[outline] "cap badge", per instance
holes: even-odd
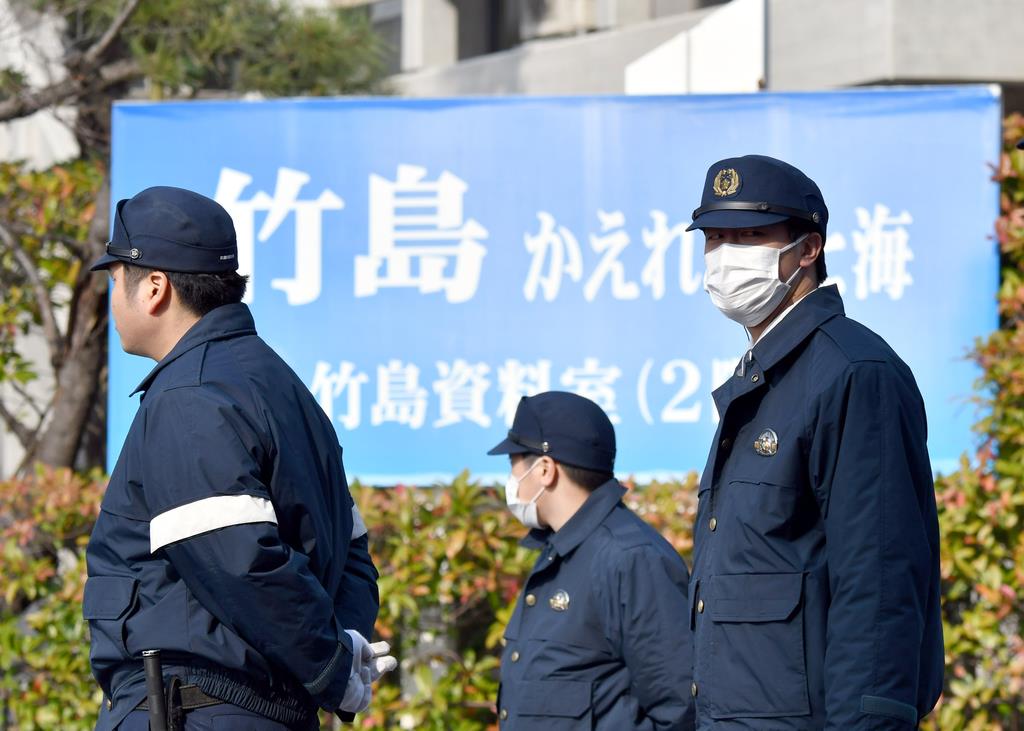
[[[563,612],[568,609],[570,602],[569,594],[563,590],[558,590],[549,600],[549,605],[554,611]]]
[[[132,260],[138,260],[141,256],[141,251],[137,248],[132,248],[129,253]]]
[[[719,170],[713,181],[712,189],[714,194],[719,197],[725,197],[733,195],[739,190],[741,183],[741,179],[739,173],[733,168]]]
[[[765,429],[754,442],[754,449],[759,455],[767,457],[775,456],[778,450],[778,435],[771,429]]]

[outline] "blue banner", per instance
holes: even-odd
[[[240,268],[251,276],[248,299],[261,334],[309,386],[337,428],[349,473],[375,484],[426,484],[468,469],[479,475],[504,476],[508,464],[484,453],[504,436],[520,395],[551,389],[576,391],[599,402],[615,421],[619,441],[618,472],[644,479],[702,469],[717,418],[710,391],[731,374],[747,343],[744,331],[718,314],[702,289],[703,236],[684,231],[700,198],[706,168],[717,159],[753,152],[779,157],[801,168],[820,185],[831,213],[825,252],[829,273],[843,294],[848,314],[879,332],[912,367],[930,415],[929,450],[937,469],[949,469],[973,443],[970,428],[977,415],[969,400],[977,371],[964,357],[974,340],[997,326],[998,252],[992,234],[999,194],[991,176],[999,154],[1001,103],[994,87],[940,87],[781,94],[657,97],[297,100],[124,104],[114,107],[113,201],[158,184],[190,188],[216,198],[232,215],[238,232]],[[137,406],[128,395],[154,364],[123,353],[111,328],[108,464],[112,467]]]

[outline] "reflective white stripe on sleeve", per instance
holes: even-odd
[[[353,526],[351,540],[355,540],[367,534],[368,530],[356,505],[352,505],[352,510]]]
[[[229,526],[264,522],[277,524],[276,514],[270,500],[249,495],[224,495],[201,499],[161,513],[151,520],[150,529],[151,552],[155,552],[162,547],[197,535]]]

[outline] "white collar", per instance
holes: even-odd
[[[748,344],[748,351],[752,350],[757,343],[762,341],[769,332],[773,329],[799,304],[808,296],[819,290],[819,286],[816,285],[814,289],[804,295],[799,299],[793,302],[774,319],[765,329],[761,334],[757,341],[750,340]],[[750,333],[748,329],[748,339]]]

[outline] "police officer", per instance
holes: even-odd
[[[713,394],[721,419],[700,484],[690,618],[695,631],[694,684],[698,729],[833,729],[873,731],[913,729],[933,707],[942,688],[943,648],[939,598],[939,539],[923,403],[911,371],[879,336],[847,317],[835,286],[820,286],[827,275],[823,256],[828,212],[818,186],[797,168],[767,156],[749,155],[712,164],[692,226],[705,232],[705,288],[718,309],[749,332],[750,346],[731,378]]]
[[[88,548],[88,576],[82,609],[92,631],[91,666],[106,698],[96,729],[147,729],[149,711],[141,654],[160,649],[170,708],[182,707],[186,729],[318,729],[317,708],[351,714],[365,709],[371,697],[370,682],[395,664],[385,646],[368,644],[379,604],[375,569],[368,553],[367,533],[348,491],[340,447],[331,423],[298,377],[258,336],[249,309],[241,302],[247,279],[237,273],[236,233],[227,212],[212,200],[181,188],[153,187],[117,204],[111,242],[93,270],[108,270],[112,280],[111,311],[124,351],[158,361],[137,389],[143,397],[110,480]]]
[[[510,455],[511,473],[506,484],[506,500],[512,513],[532,530],[522,544],[541,551],[505,631],[498,708],[502,731],[641,731],[674,731],[693,728],[692,704],[688,695],[691,671],[691,641],[685,623],[688,572],[683,561],[667,541],[622,503],[623,487],[612,477],[616,449],[613,425],[599,406],[582,396],[562,392],[549,392],[521,399],[508,437],[488,453]]]

